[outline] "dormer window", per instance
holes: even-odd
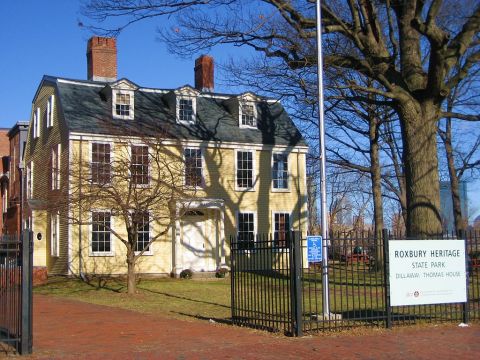
[[[114,91],[113,102],[113,114],[114,118],[123,119],[129,120],[134,119],[134,91],[120,90],[122,91]]]
[[[189,98],[180,98],[179,101],[178,114],[180,123],[181,122],[194,122],[195,116],[193,105],[193,99]]]
[[[115,119],[130,120],[134,120],[134,103],[135,91],[138,90],[138,86],[126,79],[121,79],[116,82],[108,84],[101,90],[101,95],[103,99],[111,104],[112,117]]]
[[[172,91],[165,95],[165,99],[169,106],[172,111],[175,109],[175,114],[176,122],[180,124],[188,125],[196,123],[197,113],[197,99],[200,93],[196,90],[187,85]]]
[[[240,104],[240,126],[243,127],[257,128],[256,113],[256,109],[254,103],[248,102],[244,102]]]

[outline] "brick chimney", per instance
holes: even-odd
[[[194,71],[195,71],[195,88],[200,91],[213,92],[214,88],[214,65],[213,58],[207,55],[203,55],[196,59]]]
[[[87,72],[88,80],[101,81],[105,81],[109,82],[117,80],[117,59],[116,38],[110,38],[93,36],[89,39],[87,47]]]

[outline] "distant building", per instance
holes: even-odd
[[[450,232],[455,231],[454,219],[453,212],[453,207],[451,190],[450,181],[440,182],[440,196],[441,208],[442,222],[444,231]],[[461,208],[462,216],[464,219],[468,219],[468,205],[467,186],[466,182],[461,181],[459,184],[459,188]]]
[[[22,197],[23,156],[27,138],[28,128],[28,122],[23,122],[19,121],[8,131],[9,145],[9,168],[8,201],[3,232],[9,234],[20,234],[22,227],[21,205]]]
[[[7,135],[9,129],[0,129],[0,155],[1,159],[0,178],[0,191],[2,199],[1,203],[1,207],[0,228],[4,234],[4,226],[7,209],[8,197],[9,170],[9,141]]]

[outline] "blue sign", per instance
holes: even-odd
[[[320,236],[307,236],[307,258],[308,262],[321,262],[322,260],[322,237]]]

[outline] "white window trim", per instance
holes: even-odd
[[[197,116],[197,98],[196,96],[188,95],[176,95],[176,119],[177,123],[182,124],[188,125],[197,123],[196,122]],[[180,118],[180,100],[192,100],[193,117],[193,121],[189,121],[181,120]]]
[[[238,243],[239,222],[239,215],[242,214],[253,214],[254,230],[254,235],[253,240],[254,244],[252,250],[241,250],[247,253],[254,252],[256,247],[257,239],[257,230],[258,232],[257,223],[257,211],[243,210],[236,210],[235,214],[236,224],[236,238]]]
[[[27,166],[27,182],[26,186],[27,190],[27,199],[31,199],[33,198],[33,194],[34,174],[34,162],[32,159]]]
[[[99,144],[106,144],[110,145],[110,165],[111,167],[110,180],[109,182],[104,184],[100,184],[102,186],[108,186],[112,185],[112,174],[113,170],[114,154],[114,147],[113,149],[114,144],[113,142],[103,141],[98,141],[94,140],[96,141],[91,141],[89,144],[89,170],[91,182],[91,184],[96,185],[100,185],[98,184],[100,183],[93,182],[92,163],[93,157],[93,145],[94,143]]]
[[[148,213],[149,217],[149,241],[150,245],[148,246],[150,247],[148,251],[146,251],[141,255],[144,256],[153,256],[154,254],[152,249],[153,245],[153,243],[150,243],[150,242],[152,239],[152,226],[151,228],[152,220],[151,222],[152,217],[152,213],[149,209]],[[135,255],[141,254],[140,253],[140,251],[135,251]],[[134,210],[129,211],[132,213]]]
[[[244,100],[240,100],[239,103],[239,116],[238,120],[239,128],[254,129],[258,129],[258,115],[256,103],[254,101]],[[255,124],[255,126],[246,125],[242,124],[242,117],[243,113],[242,108],[245,105],[249,105],[253,106],[253,113]]]
[[[271,158],[271,167],[270,171],[271,179],[271,186],[272,192],[286,193],[291,192],[291,188],[290,184],[291,174],[290,170],[291,166],[290,157],[288,153],[277,151],[272,151]],[[274,185],[273,171],[274,163],[274,154],[279,154],[288,156],[287,157],[287,188],[275,188]]]
[[[188,189],[204,189],[206,186],[205,171],[206,167],[205,158],[205,148],[200,146],[186,146],[184,147],[183,148],[183,155],[182,153],[184,168],[183,181],[183,185]],[[194,186],[186,185],[185,181],[186,167],[185,149],[200,149],[201,153],[202,178],[202,181],[200,186]]]
[[[293,229],[292,223],[293,221],[293,211],[273,210],[271,212],[271,231],[272,241],[274,241],[275,227],[275,215],[278,214],[288,214],[289,216],[289,227],[288,231],[292,231]],[[276,250],[279,251],[285,251],[288,249],[286,248],[280,248]]]
[[[40,131],[40,118],[41,114],[40,111],[40,107],[37,107],[33,115],[33,138],[35,139],[39,137]]]
[[[53,127],[54,123],[54,119],[55,99],[55,95],[51,95],[48,100],[47,103],[46,123],[47,128]]]
[[[60,189],[61,173],[61,145],[60,143],[55,146],[52,147],[52,166],[51,185],[51,189],[54,190],[58,190]],[[54,177],[55,173],[54,172],[53,166],[54,150],[56,146],[57,158],[57,169],[56,180]]]
[[[89,214],[90,218],[89,225],[89,256],[94,257],[111,257],[115,256],[114,239],[114,234],[110,231],[110,243],[111,252],[96,252],[92,251],[92,239],[93,229],[92,214],[95,212],[105,212],[110,214],[110,227],[111,229],[115,227],[114,222],[114,217],[112,214],[111,210],[107,209],[91,209]]]
[[[50,236],[51,256],[54,257],[59,257],[59,247],[60,245],[59,238],[60,224],[59,226],[60,219],[59,212],[56,212],[51,214],[50,229]],[[54,235],[53,228],[54,224],[53,223],[54,218],[56,218],[56,239],[53,238],[53,233]],[[54,247],[54,243],[55,241],[55,245]]]
[[[245,191],[252,192],[256,191],[256,185],[257,181],[256,174],[257,173],[256,168],[256,155],[257,151],[256,150],[244,149],[235,149],[234,155],[235,171],[234,177],[235,185],[235,190],[238,191]],[[238,186],[237,176],[238,164],[238,160],[237,153],[239,152],[250,152],[253,154],[252,157],[252,187],[247,187],[243,188]]]
[[[114,119],[129,120],[133,120],[134,118],[134,106],[135,102],[134,97],[135,92],[133,90],[119,89],[114,89],[116,88],[112,89],[112,114]],[[129,115],[117,115],[116,110],[117,94],[128,95],[130,96],[130,102]]]
[[[151,159],[153,158],[153,151],[152,147],[146,144],[142,143],[130,143],[128,146],[127,150],[128,154],[128,158],[130,162],[130,166],[128,168],[130,182],[132,178],[131,169],[132,155],[132,151],[131,151],[133,146],[138,147],[147,147],[148,149],[147,154],[148,152],[148,183],[146,184],[134,184],[136,188],[148,188],[151,186],[152,180],[152,163]]]

